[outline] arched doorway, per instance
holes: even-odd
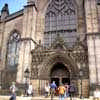
[[[60,84],[61,83],[66,84],[64,83],[70,84],[70,73],[66,66],[62,63],[57,62],[59,63],[54,64],[51,70],[50,76],[51,80],[51,82],[54,81],[55,81],[55,82],[57,85],[58,87]]]

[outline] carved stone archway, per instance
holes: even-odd
[[[37,87],[38,86],[39,86],[41,91],[43,89],[46,82],[50,82],[51,80],[50,74],[52,69],[56,63],[60,63],[64,64],[67,69],[69,70],[71,79],[70,83],[74,83],[77,88],[78,88],[78,92],[80,92],[80,84],[79,69],[82,68],[83,70],[83,76],[84,74],[83,80],[85,84],[87,82],[87,84],[84,85],[86,85],[86,90],[85,88],[83,92],[87,97],[88,88],[88,79],[89,81],[88,74],[88,65],[87,54],[87,50],[83,43],[85,43],[83,40],[83,42],[78,39],[80,38],[77,38],[77,40],[75,44],[72,48],[69,48],[64,45],[64,42],[62,38],[58,35],[57,36],[57,37],[52,45],[48,48],[43,47],[41,44],[36,47],[32,52],[32,63],[31,72],[31,76],[34,81],[33,83],[35,83],[36,79],[37,80],[40,82],[36,82],[36,85],[38,83]],[[35,85],[34,86],[35,88]]]
[[[60,53],[55,53],[50,55],[48,59],[44,59],[44,61],[41,65],[39,69],[38,74],[40,79],[48,79],[49,81],[50,77],[51,69],[53,68],[54,64],[59,63],[61,63],[65,65],[72,75],[72,77],[76,75],[77,75],[77,74],[79,70],[76,63],[75,63],[74,59],[73,59],[70,57],[65,53],[62,53],[58,52]]]

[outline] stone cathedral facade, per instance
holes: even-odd
[[[69,84],[74,83],[78,90],[78,93],[80,93],[81,89],[80,83],[82,79],[82,92],[86,98],[89,93],[92,85],[100,85],[100,26],[100,0],[28,0],[27,3],[22,10],[9,15],[9,8],[7,4],[5,4],[1,11],[0,22],[0,82],[12,81],[16,81],[18,83],[25,83],[25,70],[28,69],[30,73],[29,78],[33,85],[34,90],[38,91],[38,88],[41,92],[47,81],[48,82],[55,81],[58,87],[60,83],[67,83]],[[83,73],[80,78],[80,69]]]

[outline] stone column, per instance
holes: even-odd
[[[92,34],[88,34],[87,38],[88,50],[89,56],[88,54],[89,60],[89,72],[90,76],[89,74],[90,78],[90,84],[98,85],[96,84],[100,85],[100,33],[94,33]],[[92,86],[93,88],[93,85]]]
[[[24,72],[27,67],[30,71],[31,63],[31,50],[34,49],[35,43],[34,44],[32,40],[36,41],[35,40],[36,31],[35,33],[36,22],[36,18],[37,12],[35,5],[35,3],[33,2],[28,2],[27,7],[26,5],[24,9],[23,22],[23,29],[21,46],[20,50],[19,63],[17,75],[17,82],[24,82]]]
[[[95,42],[95,35],[96,37],[95,33],[98,32],[98,21],[97,23],[98,20],[97,13],[96,0],[86,0],[85,3],[85,10],[86,20],[86,24],[87,26],[86,27],[88,36],[87,34],[87,42],[88,50],[89,64],[89,72],[90,76],[89,74],[90,78],[90,84],[96,84],[98,79],[97,74],[97,68],[96,53],[96,44],[95,44],[97,40]]]
[[[97,33],[95,36],[95,50],[96,62],[96,66],[97,70],[96,68],[97,73],[96,71],[97,77],[97,84],[99,84],[100,86],[100,33]]]
[[[95,59],[96,61],[95,57],[96,59],[95,54],[95,49],[94,45],[95,47],[94,37],[90,35],[88,35],[87,39],[88,51],[89,65],[89,72],[90,76],[89,74],[90,78],[90,83],[91,83],[95,84],[97,79],[96,78],[96,63]]]

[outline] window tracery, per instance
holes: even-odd
[[[7,46],[7,64],[8,68],[16,68],[18,64],[19,52],[20,42],[19,44],[20,35],[17,33],[15,32],[12,34],[11,35],[9,38]]]
[[[52,1],[49,5],[47,9],[47,11],[45,17],[45,26],[44,41],[44,45],[47,46],[51,46],[51,45],[55,39],[58,33],[59,35],[60,33],[60,37],[61,35],[64,40],[66,45],[67,44],[68,46],[72,46],[73,44],[76,40],[77,23],[77,18],[76,9],[75,5],[74,5],[72,0],[52,0]]]

